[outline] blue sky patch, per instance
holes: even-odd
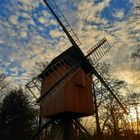
[[[109,6],[110,7],[107,7],[103,10],[101,15],[103,19],[104,18],[109,20],[109,22],[115,22],[119,20],[118,18],[113,16],[114,13],[120,10],[123,10],[124,12],[124,18],[128,18],[128,17],[130,14],[130,10],[132,9],[133,5],[130,1],[131,0],[111,0]]]

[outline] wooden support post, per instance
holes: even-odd
[[[71,131],[72,127],[72,120],[68,119],[66,119],[63,121],[64,125],[64,140],[72,140],[72,129]]]
[[[42,124],[42,119],[39,115],[39,122],[38,131],[40,132]],[[37,140],[40,140],[40,133],[37,137]]]

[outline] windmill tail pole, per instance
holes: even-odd
[[[80,130],[85,133],[88,138],[92,138],[92,135],[83,127],[85,126],[81,126],[83,125],[77,120],[73,120],[74,125]]]

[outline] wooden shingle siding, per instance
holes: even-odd
[[[64,84],[62,88],[58,89],[58,91],[57,91],[51,95],[51,92],[46,99],[44,99],[40,109],[41,116],[45,117],[56,116],[54,115],[63,113],[64,116],[65,112],[74,113],[78,114],[79,118],[81,113],[82,115],[80,116],[85,116],[92,115],[94,111],[93,105],[92,92],[92,85],[90,80],[91,80],[87,75],[81,68],[75,75]],[[48,75],[47,78],[42,79],[42,93],[40,94],[44,94],[45,92],[53,82],[54,81],[51,76],[52,75]],[[62,69],[64,70],[67,68],[64,66],[62,66]],[[54,76],[56,77],[57,80],[57,74],[56,76],[54,72]],[[59,73],[59,71],[56,72]]]

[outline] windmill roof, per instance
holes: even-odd
[[[90,64],[89,60],[87,60],[87,59],[83,53],[80,48],[73,46],[69,48],[59,55],[53,59],[50,63],[45,69],[39,76],[39,78],[42,74],[43,72],[45,75],[45,71],[46,71],[51,67],[60,61],[64,58],[68,56],[70,56],[75,62],[75,64],[81,62],[80,65],[83,70],[88,73],[92,71],[93,66]]]

